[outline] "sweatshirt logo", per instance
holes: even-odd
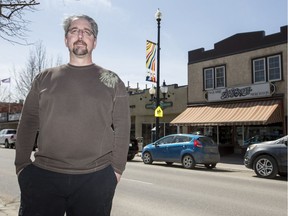
[[[101,73],[100,77],[100,81],[106,85],[106,86],[110,88],[114,88],[116,83],[118,83],[118,76],[114,73],[110,71],[105,71]]]

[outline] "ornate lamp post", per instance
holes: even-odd
[[[159,107],[160,103],[160,88],[159,84],[160,80],[160,25],[162,14],[158,8],[156,12],[155,16],[157,23],[158,32],[157,37],[157,78],[156,83],[157,81],[156,88],[156,107]],[[155,140],[159,139],[159,129],[160,131],[159,117],[156,117],[156,126],[155,124],[156,129]]]

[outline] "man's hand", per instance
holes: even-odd
[[[115,172],[114,172],[116,176],[117,180],[117,183],[119,183],[121,176],[121,174],[119,174]]]

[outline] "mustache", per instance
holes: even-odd
[[[77,41],[73,43],[75,44],[72,45],[83,45],[87,46],[87,45],[84,41],[80,40]]]

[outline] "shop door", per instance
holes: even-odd
[[[230,154],[234,152],[233,135],[234,134],[233,127],[231,126],[219,126],[219,150],[221,155]]]

